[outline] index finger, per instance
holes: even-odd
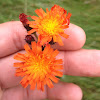
[[[1,24],[0,25],[0,48],[3,48],[1,49],[0,50],[0,57],[3,57],[14,53],[23,49],[24,49],[25,40],[24,42],[25,35],[27,35],[27,32],[23,26],[21,22],[17,21],[12,21],[14,22],[9,22]],[[79,49],[84,45],[85,41],[85,34],[83,30],[79,27],[73,24],[70,24],[68,29],[65,30],[65,33],[70,35],[70,37],[68,39],[62,38],[64,45],[63,47],[58,46],[57,44],[52,47],[55,48],[56,48],[60,50],[75,50]]]

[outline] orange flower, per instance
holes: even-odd
[[[46,85],[47,84],[49,88],[53,88],[53,86],[52,81],[56,83],[57,83],[59,79],[56,76],[62,77],[63,73],[59,70],[63,69],[62,60],[63,59],[56,59],[56,55],[57,56],[59,52],[56,49],[55,52],[52,48],[51,49],[49,44],[45,47],[43,51],[42,52],[42,48],[39,44],[38,42],[36,45],[36,42],[32,42],[32,48],[31,50],[27,43],[24,47],[26,51],[26,53],[24,54],[18,53],[18,54],[14,56],[14,59],[22,61],[23,62],[20,62],[14,63],[14,67],[17,67],[16,72],[16,76],[20,76],[23,77],[23,78],[20,83],[21,83],[23,87],[27,87],[30,84],[32,90],[34,90],[36,85],[37,85],[37,89],[40,90],[44,91],[44,85]]]
[[[46,13],[44,12],[42,8],[35,10],[36,14],[40,17],[33,16],[29,16],[35,21],[28,21],[29,26],[33,28],[33,29],[28,32],[28,34],[30,34],[36,31],[38,31],[36,32],[40,35],[39,36],[38,40],[41,44],[42,45],[46,44],[46,42],[50,42],[52,39],[52,37],[54,42],[58,42],[60,44],[58,45],[63,45],[63,43],[61,39],[60,35],[66,38],[68,38],[68,35],[64,33],[64,29],[68,28],[69,26],[69,22],[71,15],[69,12],[67,16],[67,11],[60,7],[61,6],[55,5],[51,8],[50,12],[47,7],[46,12]]]

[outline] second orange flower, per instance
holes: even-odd
[[[57,5],[55,5],[51,8],[50,12],[47,8],[46,11],[46,13],[44,12],[42,8],[35,10],[36,14],[40,17],[34,16],[29,16],[35,21],[28,21],[29,26],[32,28],[34,28],[29,31],[28,30],[28,34],[30,34],[36,31],[39,35],[38,39],[38,43],[39,41],[41,45],[43,45],[49,42],[53,39],[54,42],[58,42],[60,46],[61,45],[62,47],[63,43],[60,36],[62,36],[66,38],[68,38],[68,35],[64,33],[64,29],[68,28],[69,27],[69,23],[71,15],[69,12],[68,15],[66,10],[65,10],[61,7]]]
[[[62,77],[63,73],[59,70],[62,70],[63,68],[62,62],[63,63],[62,59],[56,59],[56,55],[57,56],[59,52],[57,50],[53,50],[50,46],[49,43],[44,49],[43,51],[42,48],[43,47],[39,46],[41,45],[35,42],[32,42],[32,50],[28,45],[27,43],[24,47],[26,51],[26,53],[24,54],[18,53],[18,54],[14,56],[14,59],[21,61],[22,62],[18,62],[14,63],[14,67],[16,67],[16,76],[20,76],[23,77],[23,78],[20,83],[21,83],[23,87],[28,87],[26,86],[30,85],[32,90],[34,90],[37,85],[37,89],[40,90],[44,91],[44,85],[46,85],[47,84],[49,88],[53,88],[53,86],[52,82],[53,82],[57,83],[59,80],[56,76]],[[51,54],[52,52],[52,56]]]

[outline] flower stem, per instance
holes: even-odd
[[[37,40],[38,38],[38,37],[35,31],[34,33],[34,37],[35,36]]]

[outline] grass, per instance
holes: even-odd
[[[34,12],[35,9],[40,8],[42,7],[45,11],[45,8],[49,8],[49,9],[55,4],[57,4],[61,6],[67,10],[72,13],[71,22],[81,27],[85,30],[87,38],[86,43],[83,48],[94,49],[100,49],[99,45],[100,45],[100,10],[100,0],[5,0],[0,0],[0,23],[1,23],[13,20],[19,20],[18,17],[20,13],[24,12],[28,14],[29,15],[37,15]],[[82,77],[68,76],[64,76],[62,79],[62,81],[68,82],[72,82],[78,85],[82,88],[84,95],[83,100],[100,100],[100,78],[96,78]],[[28,2],[26,3],[25,1],[26,1]]]

